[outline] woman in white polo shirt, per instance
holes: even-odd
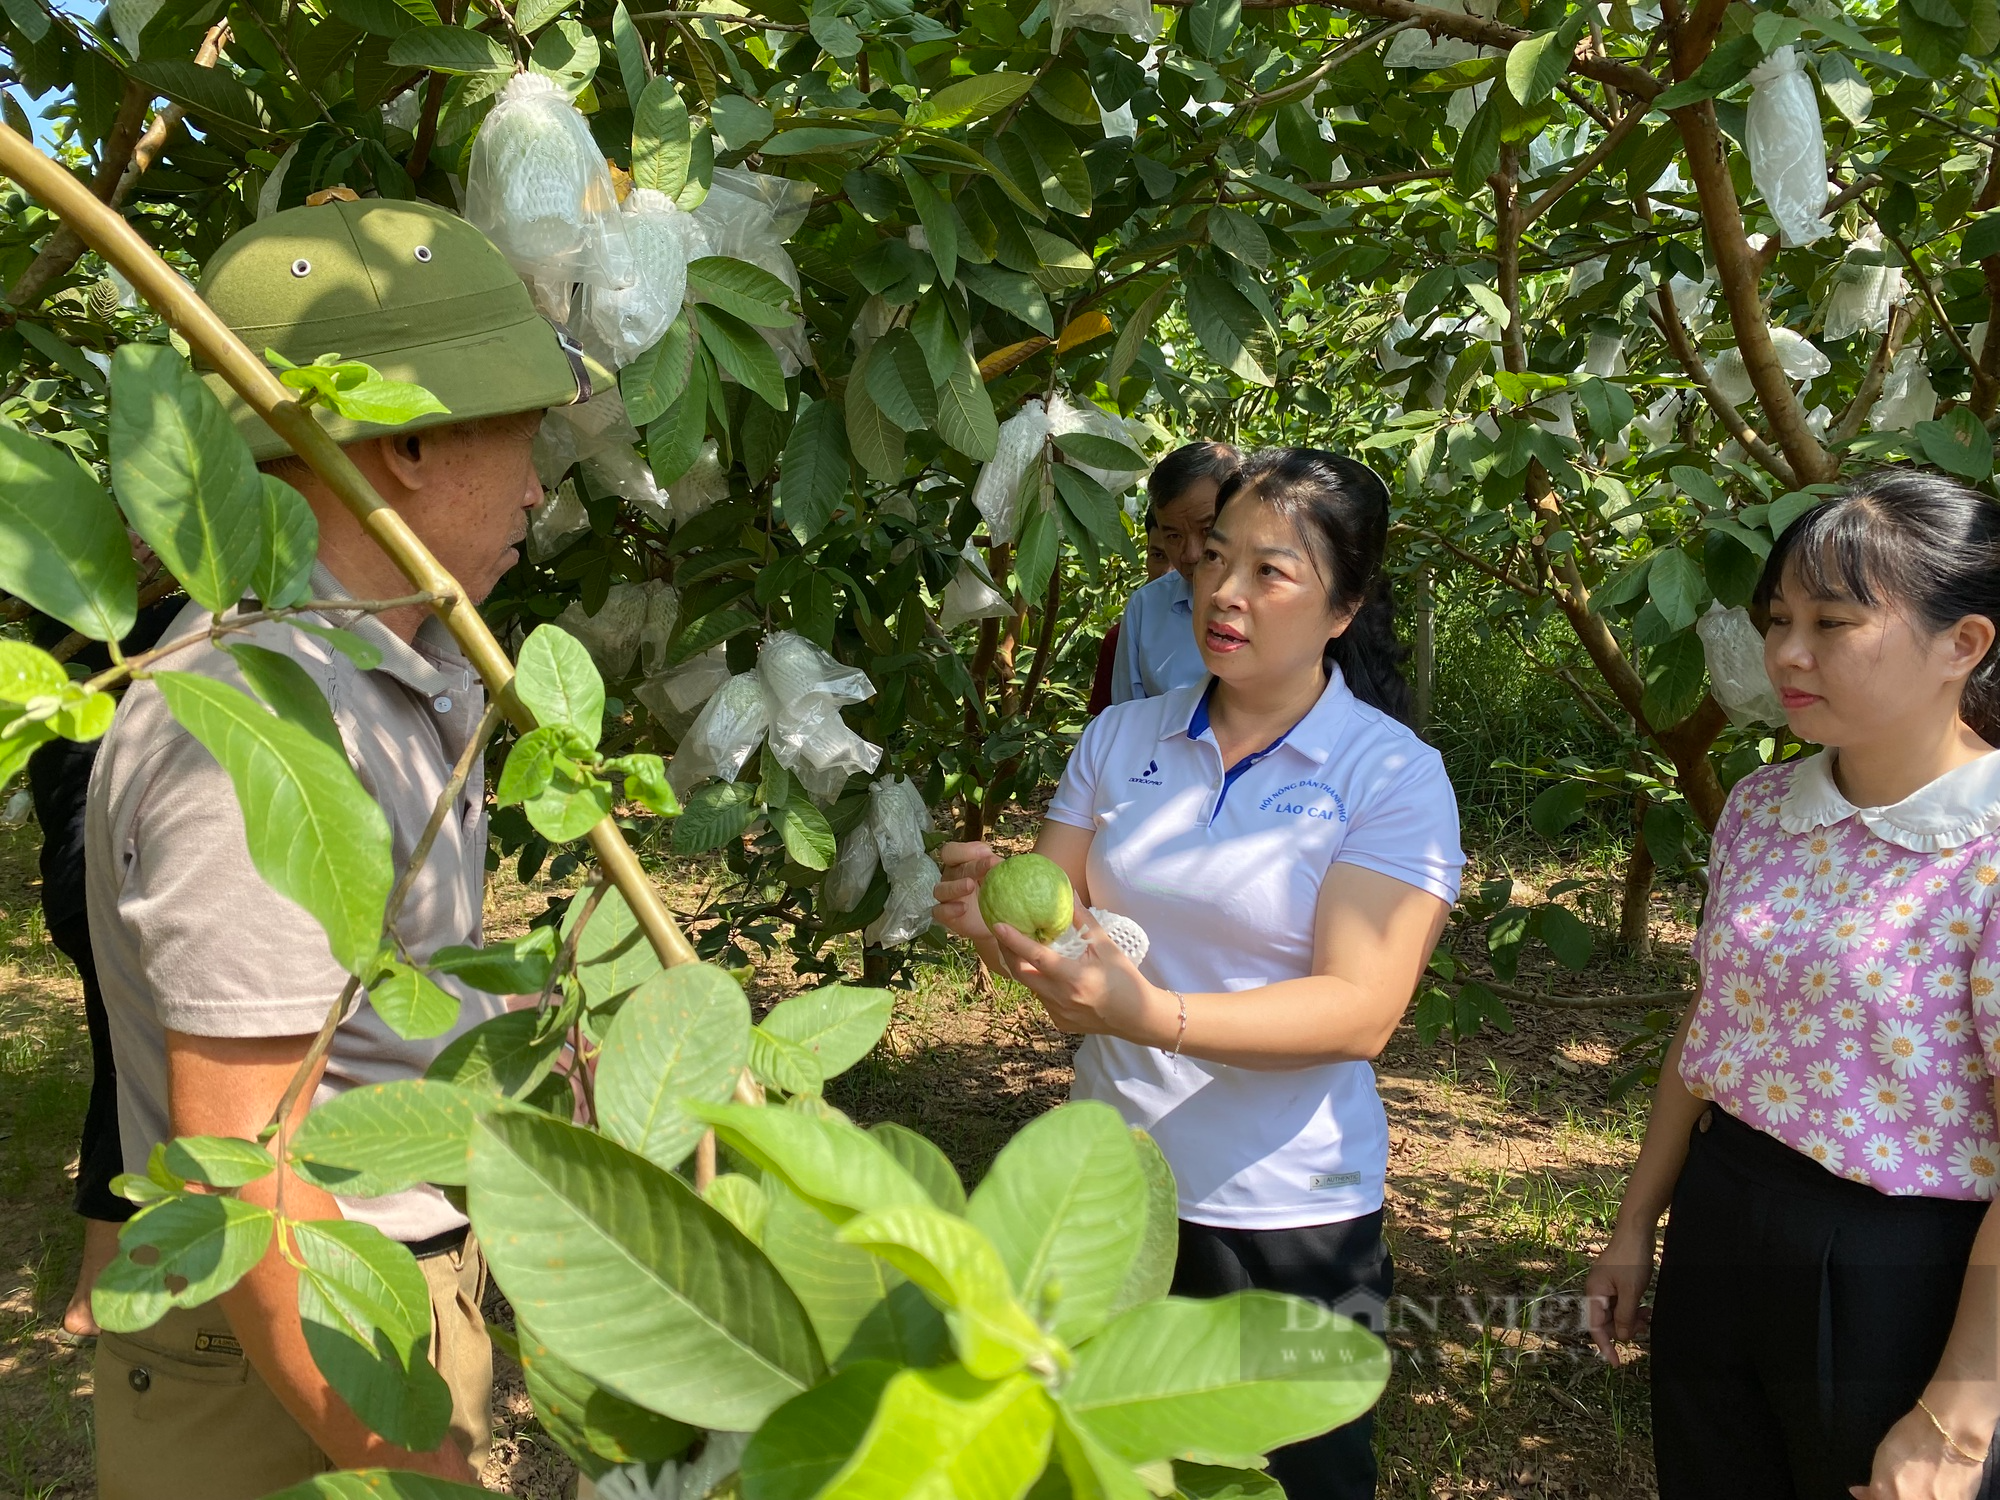
[[[1389,1135],[1370,1064],[1394,1032],[1455,900],[1462,866],[1455,799],[1438,754],[1411,732],[1383,560],[1390,497],[1380,479],[1358,462],[1314,449],[1257,453],[1227,487],[1194,580],[1194,624],[1209,681],[1108,709],[1082,733],[1035,845],[1069,872],[1091,947],[1070,961],[1005,926],[989,933],[977,913],[976,886],[998,857],[984,844],[947,845],[936,917],[1036,993],[1063,1029],[1088,1034],[1077,1058],[1074,1097],[1106,1100],[1156,1138],[1176,1173],[1182,1223],[1175,1293],[1203,1297],[1254,1286],[1297,1293],[1364,1317],[1390,1295],[1391,1261],[1380,1234]],[[1375,1475],[1369,1419],[1274,1454],[1272,1470],[1292,1500],[1372,1495]],[[1088,904],[1133,917],[1152,938],[1145,964],[1134,968],[1081,911]]]

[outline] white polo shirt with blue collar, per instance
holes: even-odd
[[[1209,675],[1195,640],[1191,588],[1179,571],[1171,570],[1141,587],[1129,599],[1122,618],[1114,659],[1111,700],[1115,704],[1160,696],[1175,689],[1205,684]]]
[[[1142,972],[1158,986],[1189,993],[1243,991],[1312,974],[1315,905],[1334,864],[1355,864],[1455,903],[1463,866],[1455,795],[1437,752],[1394,718],[1358,701],[1337,668],[1314,708],[1282,740],[1226,770],[1207,715],[1207,684],[1112,707],[1086,727],[1045,816],[1094,833],[1085,868],[1091,902],[1139,921],[1152,941]],[[1072,1097],[1104,1100],[1155,1137],[1176,1175],[1181,1218],[1208,1225],[1253,1229],[1295,1228],[1359,1218],[1382,1206],[1388,1153],[1387,1122],[1369,1062],[1351,1061],[1280,1071],[1252,1070],[1181,1056],[1108,1036],[1089,1036],[1077,1055]]]

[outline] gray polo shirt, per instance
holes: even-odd
[[[127,692],[95,763],[86,817],[87,894],[92,943],[117,1065],[119,1117],[126,1169],[141,1173],[153,1143],[169,1138],[166,1033],[242,1038],[315,1033],[346,980],[314,918],[265,884],[251,863],[234,789],[220,765],[170,714],[157,687],[141,681]],[[252,641],[293,658],[322,686],[358,778],[380,803],[391,829],[394,864],[400,875],[484,707],[484,687],[441,625],[431,618],[408,646],[371,617],[345,613],[320,623],[342,624],[382,650],[381,666],[365,672],[325,641],[280,622],[266,622],[227,639]],[[406,899],[398,925],[411,953],[420,958],[445,945],[481,943],[486,837],[483,772],[475,771]],[[457,1026],[440,1038],[404,1041],[363,1002],[338,1027],[315,1105],[349,1088],[420,1075],[453,1036],[505,1010],[505,1001],[437,977],[463,1000]],[[340,1199],[343,1213],[408,1243],[432,1237],[466,1222],[434,1188],[423,1187],[376,1199]],[[203,640],[159,663],[247,688],[231,657]],[[192,604],[162,639],[169,641],[205,627],[209,615]],[[312,580],[315,598],[352,597],[322,566]]]

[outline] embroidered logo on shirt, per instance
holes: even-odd
[[[1140,774],[1128,778],[1128,783],[1158,786],[1165,784],[1158,777],[1159,768],[1156,760],[1149,760],[1147,767]]]
[[[1343,799],[1337,791],[1323,782],[1307,779],[1289,784],[1266,797],[1259,804],[1259,810],[1272,813],[1342,823],[1348,822],[1348,813]],[[1314,792],[1321,793],[1332,801],[1332,807],[1311,799]]]
[[[1359,1170],[1328,1174],[1314,1174],[1309,1177],[1309,1191],[1317,1192],[1357,1186],[1363,1181],[1363,1175]]]

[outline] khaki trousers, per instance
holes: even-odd
[[[335,1468],[244,1357],[219,1302],[190,1309],[172,1311],[154,1327],[135,1334],[104,1333],[99,1338],[94,1367],[98,1500],[256,1500]],[[419,1261],[430,1287],[433,1322],[430,1358],[454,1397],[450,1436],[469,1456],[475,1475],[483,1465],[490,1442],[491,1349],[480,1310],[487,1272],[475,1240]]]

